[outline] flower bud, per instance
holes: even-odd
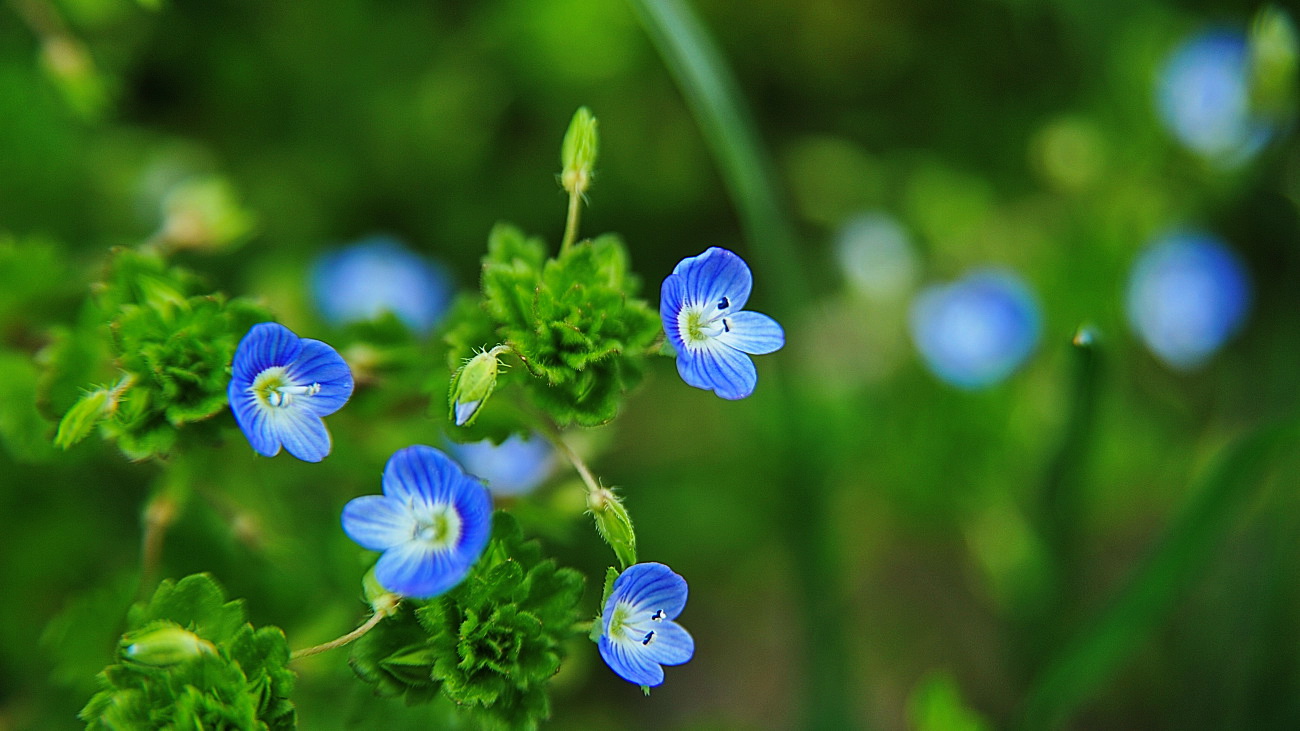
[[[498,345],[492,349],[478,354],[466,362],[453,376],[449,389],[450,419],[458,426],[467,426],[472,424],[478,412],[494,390],[499,367],[498,355],[505,350],[505,346]]]
[[[60,422],[54,441],[57,446],[65,450],[87,437],[97,424],[112,414],[116,407],[117,400],[114,396],[114,392],[107,389],[98,389],[85,395],[68,411]]]
[[[582,195],[589,188],[598,152],[598,142],[597,121],[588,108],[582,106],[576,112],[567,131],[563,142],[561,155],[563,167],[561,175],[561,185],[572,195]]]
[[[215,645],[174,623],[164,621],[153,624],[142,630],[125,635],[122,640],[124,656],[128,659],[142,664],[154,666],[168,666],[193,659],[203,654],[216,654]]]
[[[605,541],[613,549],[621,564],[626,568],[636,563],[636,539],[629,513],[616,495],[607,487],[588,493],[588,507],[595,520],[598,532]]]

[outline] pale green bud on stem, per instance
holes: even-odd
[[[123,393],[135,383],[135,377],[128,373],[111,389],[101,388],[86,394],[68,411],[60,422],[54,441],[57,446],[65,450],[84,439],[100,423],[114,414]]]
[[[490,350],[477,354],[456,371],[451,380],[449,390],[449,417],[456,426],[468,426],[472,424],[478,413],[494,390],[499,369],[499,355],[509,350],[508,346],[498,345]]]
[[[129,633],[121,639],[123,655],[129,660],[151,666],[166,666],[173,665],[196,658],[204,654],[216,654],[216,648],[212,643],[172,622],[160,622],[133,633]]]
[[[571,246],[577,235],[581,201],[593,180],[599,145],[598,127],[597,120],[587,107],[581,107],[576,112],[565,135],[561,151],[562,169],[559,182],[569,194],[569,206],[565,232],[561,247],[561,252]]]
[[[1300,43],[1295,26],[1288,14],[1274,4],[1262,8],[1254,17],[1249,36],[1250,68],[1250,88],[1252,101],[1260,111],[1275,118],[1286,119],[1294,115],[1300,56]]]
[[[636,563],[636,539],[630,515],[621,501],[611,489],[602,488],[588,492],[588,507],[595,520],[597,529],[602,538],[613,550],[624,569]]]

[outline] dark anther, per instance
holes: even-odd
[[[718,306],[719,309],[725,309],[730,306],[729,297],[724,296],[719,303]]]
[[[722,321],[724,326],[724,331],[726,332],[730,332],[730,328],[728,319],[724,318]]]
[[[659,621],[663,619],[664,615],[664,611],[662,609],[658,610],[652,615],[651,619],[655,621]]]
[[[642,642],[643,645],[648,645],[654,636],[655,632],[653,631],[649,631]]]

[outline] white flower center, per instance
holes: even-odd
[[[462,521],[460,516],[450,503],[432,505],[425,510],[415,509],[415,524],[412,538],[438,551],[448,550],[455,547],[459,541],[462,533]]]
[[[262,405],[277,408],[288,407],[296,397],[306,397],[313,396],[319,393],[322,387],[318,382],[307,385],[293,385],[288,378],[286,368],[282,366],[274,366],[261,371],[248,390],[255,395]]]
[[[687,303],[680,311],[678,317],[679,332],[685,344],[692,349],[698,349],[710,340],[732,329],[729,317],[731,309],[730,299],[724,296],[718,301],[705,304],[697,303]]]

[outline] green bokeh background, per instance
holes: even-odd
[[[93,439],[59,454],[49,444],[55,425],[33,405],[39,353],[54,326],[72,323],[109,246],[139,244],[162,226],[162,192],[187,175],[222,175],[258,224],[242,247],[179,257],[227,292],[259,298],[300,335],[332,339],[308,300],[308,267],[323,250],[380,231],[446,263],[462,288],[474,288],[488,230],[501,219],[559,243],[567,200],[555,182],[560,140],[573,109],[586,104],[600,117],[601,157],[582,231],[621,233],[651,298],[676,261],[716,244],[750,257],[757,285],[750,305],[785,324],[787,348],[759,360],[756,395],[735,404],[685,386],[663,358],[612,426],[573,436],[606,483],[620,487],[637,524],[642,559],[666,562],[691,582],[684,623],[697,639],[697,655],[648,698],[607,671],[591,644],[576,645],[554,687],[556,728],[789,728],[814,723],[826,695],[844,700],[852,726],[939,729],[1013,725],[1071,637],[1118,651],[1066,716],[1065,728],[1293,728],[1300,724],[1300,454],[1290,440],[1236,488],[1212,531],[1175,549],[1189,563],[1168,587],[1129,582],[1202,489],[1218,455],[1245,433],[1297,414],[1296,364],[1300,362],[1300,146],[1283,133],[1251,164],[1225,171],[1180,148],[1159,123],[1152,90],[1159,64],[1184,36],[1212,22],[1245,29],[1259,5],[1233,2],[709,0],[696,3],[750,107],[793,222],[811,295],[792,310],[778,304],[794,273],[763,268],[698,124],[630,3],[582,0],[169,2],[154,10],[128,0],[17,0],[0,8],[0,579],[0,728],[72,728],[114,641],[102,620],[131,595],[139,562],[140,510],[161,472]],[[196,489],[166,539],[164,575],[211,571],[259,624],[278,624],[299,648],[341,635],[362,616],[358,585],[367,560],[337,527],[346,500],[375,491],[384,460],[402,445],[438,442],[421,394],[384,394],[382,380],[329,421],[336,449],[323,465],[256,458],[238,433],[190,463]],[[832,245],[840,224],[861,211],[885,210],[907,227],[918,247],[921,282],[946,281],[990,263],[1019,271],[1043,305],[1044,340],[1027,365],[1004,383],[974,394],[949,388],[925,370],[906,333],[907,300],[862,297],[837,272]],[[1126,277],[1138,250],[1163,229],[1185,223],[1218,233],[1247,261],[1256,294],[1244,331],[1205,366],[1187,374],[1164,367],[1130,333],[1122,306]],[[303,728],[429,728],[445,711],[372,699],[336,651],[299,663],[298,704]],[[521,509],[553,555],[587,574],[592,611],[609,554],[582,516],[581,492],[563,471]],[[1078,367],[1071,336],[1084,322],[1096,329],[1094,420],[1082,447],[1067,454],[1069,508],[1043,518],[1044,489],[1068,429]],[[1151,613],[1133,634],[1086,635],[1126,586]],[[79,38],[94,65],[68,75],[50,38]],[[808,687],[822,681],[825,637],[837,646],[839,690]],[[796,412],[817,449],[779,450]],[[812,536],[830,574],[812,569],[797,536]]]

